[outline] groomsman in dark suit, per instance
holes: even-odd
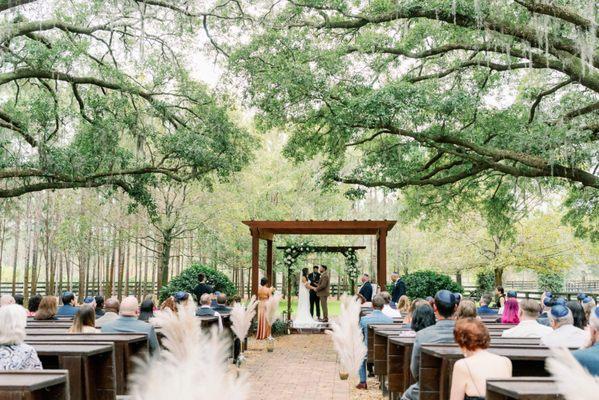
[[[405,283],[402,281],[398,273],[397,272],[393,272],[391,276],[392,284],[393,284],[392,297],[392,301],[393,305],[397,305],[398,301],[401,296],[406,294],[407,291]]]
[[[317,295],[315,290],[310,290],[310,313],[313,318],[314,316],[314,310],[316,310],[316,315],[319,320],[321,314],[320,309],[320,300]],[[311,286],[317,287],[320,280],[319,266],[314,266],[312,273],[308,275],[308,280]]]

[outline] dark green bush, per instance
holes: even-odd
[[[178,291],[183,291],[191,293],[193,289],[198,283],[198,274],[202,273],[206,276],[208,284],[212,285],[216,291],[224,293],[229,297],[234,296],[237,292],[236,288],[229,278],[224,274],[212,268],[198,264],[194,264],[182,271],[180,275],[172,278],[168,285],[164,286],[160,292],[160,300],[161,302]]]
[[[425,298],[428,296],[434,296],[437,291],[444,289],[454,292],[463,292],[463,288],[457,283],[452,280],[449,276],[432,271],[424,270],[426,271],[419,271],[405,275],[402,278],[406,285],[407,289],[407,294],[410,299],[421,298]]]
[[[494,287],[495,283],[494,272],[491,270],[482,270],[476,273],[476,289],[470,293],[470,297],[478,300],[483,294],[488,293],[494,293]]]
[[[287,334],[288,330],[288,324],[279,319],[275,321],[271,327],[271,332],[272,336],[278,336]]]
[[[548,272],[544,273],[538,273],[537,275],[539,290],[544,291],[550,291],[556,293],[563,292],[565,287],[564,278],[563,273],[553,272]]]

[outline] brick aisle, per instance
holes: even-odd
[[[338,373],[338,365],[330,337],[323,334],[294,334],[276,338],[275,351],[269,354],[264,347],[264,343],[251,340],[246,354],[247,360],[242,369],[248,371],[252,389],[249,399],[274,399],[281,400],[324,399],[337,400],[360,399],[381,399],[380,392],[376,386],[366,392],[362,391],[350,390],[350,381],[340,381]]]

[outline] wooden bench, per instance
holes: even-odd
[[[487,381],[487,391],[486,400],[564,400],[564,397],[558,393],[558,388],[553,378],[521,377],[516,378],[504,379],[495,379]]]
[[[462,352],[456,344],[424,344],[421,350],[420,370],[419,374],[420,390],[420,400],[448,400],[451,384],[451,378],[455,362],[463,357]],[[499,355],[507,357],[512,361],[513,371],[513,376],[547,376],[548,374],[544,367],[545,359],[551,354],[549,349],[535,345],[509,345],[493,344],[488,350]]]
[[[115,400],[116,394],[114,348],[113,344],[75,344],[59,343],[45,344],[29,343],[37,352],[44,369],[54,369],[69,370],[69,388],[71,400]]]
[[[56,370],[54,371],[6,371],[0,372],[0,400],[70,400],[68,371],[64,370]]]
[[[148,351],[149,347],[147,335],[135,333],[107,333],[85,334],[63,334],[52,333],[36,335],[28,334],[25,341],[30,344],[37,343],[82,343],[86,344],[103,343],[109,342],[114,343],[116,374],[116,389],[118,395],[123,395],[127,393],[127,384],[128,378],[132,371],[134,366],[133,357],[140,356]]]

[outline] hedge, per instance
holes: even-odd
[[[223,293],[230,297],[237,293],[236,287],[226,275],[212,268],[199,264],[194,264],[182,271],[180,275],[173,277],[169,283],[160,290],[160,300],[161,302],[178,291],[184,291],[190,293],[198,283],[198,274],[203,273],[207,279],[207,283],[213,286],[215,290]]]
[[[402,278],[406,285],[407,290],[407,294],[410,299],[421,298],[425,298],[429,296],[433,297],[440,290],[448,290],[454,293],[457,292],[462,293],[463,289],[460,285],[452,280],[449,276],[429,270],[424,270],[404,275]]]

